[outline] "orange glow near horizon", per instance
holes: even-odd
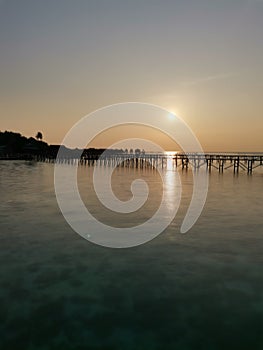
[[[263,123],[262,84],[263,80],[262,59],[263,55],[262,36],[262,1],[218,2],[204,1],[203,12],[195,3],[171,1],[164,4],[158,1],[152,5],[141,1],[140,6],[131,6],[129,2],[117,1],[100,3],[81,0],[78,5],[70,2],[65,5],[54,2],[37,2],[27,7],[17,0],[15,7],[10,1],[0,1],[1,82],[0,87],[1,120],[0,131],[15,131],[29,137],[41,130],[45,141],[51,144],[60,144],[72,126],[84,116],[105,106],[131,101],[154,104],[171,111],[168,116],[172,123],[173,115],[179,116],[190,126],[205,151],[223,151],[258,152],[263,151],[262,133]],[[149,130],[147,137],[161,142],[166,151],[175,149],[168,140]],[[94,140],[93,147],[104,147],[117,137],[113,134]],[[125,138],[134,133],[133,128],[122,130],[120,136]],[[244,17],[250,25],[244,27]]]

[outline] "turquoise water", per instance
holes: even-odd
[[[89,243],[73,231],[65,221],[56,203],[53,185],[53,165],[42,163],[0,161],[0,191],[1,195],[0,236],[1,243],[0,258],[0,348],[5,350],[22,349],[134,349],[138,350],[173,349],[263,349],[263,276],[262,271],[263,225],[263,176],[260,170],[251,176],[241,173],[235,177],[230,170],[222,175],[212,171],[207,201],[203,213],[193,228],[187,234],[181,235],[179,229],[191,196],[192,177],[190,172],[180,174],[183,185],[183,198],[178,214],[170,226],[158,237],[146,244],[131,249],[109,249]],[[160,178],[153,172],[140,174],[140,169],[137,175],[147,177],[154,191],[152,202],[146,209],[151,213],[160,191]],[[127,190],[131,175],[120,168],[116,188],[122,198],[129,194]],[[81,168],[79,176],[81,189],[90,181],[89,169]],[[113,218],[108,211],[99,211],[99,219],[114,224]],[[95,214],[99,206],[93,196],[88,204]]]

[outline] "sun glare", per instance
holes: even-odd
[[[171,119],[171,121],[175,120],[176,117],[174,113],[173,112],[169,112],[168,117],[170,121]]]

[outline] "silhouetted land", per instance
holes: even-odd
[[[0,159],[3,160],[13,159],[29,160],[43,158],[47,158],[52,159],[56,158],[60,145],[50,145],[42,140],[38,140],[32,137],[28,138],[18,133],[13,132],[9,131],[0,132]],[[96,158],[106,150],[102,149],[89,148],[81,151],[83,156],[91,156]],[[67,154],[69,158],[74,158],[74,154],[79,155],[80,150],[76,149],[70,149],[63,146],[63,155]]]

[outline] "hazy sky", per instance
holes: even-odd
[[[262,133],[263,129],[263,0],[126,0],[0,0],[0,95],[1,117],[0,130],[18,131],[27,136],[34,136],[38,130],[43,132],[45,141],[58,144],[72,125],[82,117],[95,109],[118,102],[135,101],[154,103],[175,112],[187,122],[198,137],[205,150],[210,151],[263,151]],[[103,146],[108,141],[105,137],[94,145]],[[124,128],[121,136],[126,136]]]

